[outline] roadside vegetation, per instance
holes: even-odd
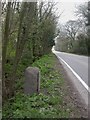
[[[13,2],[13,0],[10,2],[2,2],[2,17],[1,15],[2,23],[2,67],[2,80],[3,78],[2,84],[3,90],[2,88],[3,96],[3,104],[4,102],[4,101],[14,96],[15,89],[15,85],[17,78],[18,80],[19,69],[21,68],[23,69],[23,65],[25,65],[25,67],[31,66],[32,63],[44,55],[49,53],[50,52],[52,47],[54,44],[54,38],[56,35],[56,29],[58,16],[55,15],[54,10],[55,12],[54,6],[55,8],[55,3],[45,2],[39,2],[41,3],[33,2],[28,2],[22,1],[24,2],[18,2],[15,0]],[[23,75],[23,70],[21,74]],[[23,63],[21,64],[18,63]]]
[[[21,81],[22,82],[18,84],[18,83],[16,84],[17,88],[17,90],[15,94],[15,96],[10,99],[4,104],[3,111],[3,118],[67,118],[80,117],[80,111],[75,106],[72,99],[69,101],[70,103],[67,102],[65,98],[68,96],[68,88],[66,91],[65,87],[66,89],[65,81],[62,75],[59,70],[56,70],[55,66],[57,63],[56,64],[56,59],[54,55],[53,54],[49,54],[42,57],[38,60],[33,63],[32,66],[37,67],[40,69],[41,74],[40,93],[38,94],[33,94],[32,96],[26,95],[24,93],[22,87],[23,89],[24,81],[24,76],[18,81]],[[19,70],[22,71],[22,68]],[[59,69],[61,69],[60,67]]]
[[[70,105],[69,107],[64,98],[67,96],[67,92],[66,88],[64,79],[60,71],[56,70],[54,66],[56,62],[55,57],[55,56],[51,54],[51,51],[52,47],[55,43],[54,39],[59,35],[61,35],[61,33],[58,28],[58,23],[60,15],[56,14],[56,10],[57,8],[55,7],[56,3],[52,2],[43,1],[39,2],[25,2],[25,0],[21,1],[17,0],[11,0],[11,2],[2,2],[1,7],[2,5],[1,19],[2,23],[2,27],[1,31],[2,35],[2,44],[0,46],[0,50],[2,45],[2,101],[3,100],[2,104],[3,104],[2,108],[3,118],[59,118],[74,117],[77,113],[77,116],[80,116],[79,112],[76,107]],[[41,80],[40,87],[41,89],[39,94],[35,94],[31,96],[29,96],[25,95],[23,89],[25,77],[24,76],[25,69],[30,66],[37,67],[40,69],[41,75]],[[65,39],[64,37],[65,43],[63,47],[62,43],[64,42],[60,42],[62,46],[63,49],[65,48],[66,49],[61,51],[63,51],[67,52],[67,46],[69,47],[70,53],[73,49],[73,44],[78,46],[79,45],[80,46],[82,43],[81,39],[83,38],[86,44],[86,37],[82,37],[81,33],[79,36],[80,44],[74,44],[75,40],[73,37],[73,41],[71,38],[68,45],[67,43],[67,38]],[[85,43],[85,47],[84,49],[85,55],[87,51]],[[68,25],[72,23],[73,22],[68,22]],[[64,36],[66,35],[65,33]]]

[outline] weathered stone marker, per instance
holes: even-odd
[[[24,93],[28,95],[32,95],[34,93],[39,93],[40,89],[40,73],[39,68],[35,67],[28,67],[25,71],[25,78],[24,89]]]

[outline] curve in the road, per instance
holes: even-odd
[[[78,79],[81,83],[86,89],[89,93],[90,92],[90,88],[89,87],[82,79],[70,66],[64,61],[61,57],[57,56],[58,57],[61,59],[64,64],[66,64],[66,65],[72,72]]]
[[[80,82],[89,93],[90,93],[90,88],[85,82],[75,71],[66,61],[56,54],[57,53],[61,53],[57,51],[56,52],[53,48],[52,51],[64,64],[71,70],[71,71]]]

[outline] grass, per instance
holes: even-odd
[[[64,93],[60,90],[62,86],[63,88],[64,82],[64,81],[61,74],[54,68],[55,60],[55,59],[54,55],[50,54],[51,55],[46,55],[41,58],[33,63],[32,65],[34,68],[34,66],[39,68],[41,73],[41,82],[40,86],[41,90],[39,94],[33,94],[32,96],[26,95],[21,91],[19,89],[16,93],[15,97],[11,98],[3,107],[3,118],[68,118],[70,115],[70,109],[63,105],[64,99],[63,100]],[[23,85],[20,81],[17,86],[17,90],[20,86],[22,87]]]

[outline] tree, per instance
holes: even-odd
[[[70,40],[71,44],[71,49],[73,47],[73,43],[72,43],[76,38],[76,36],[80,30],[80,29],[82,26],[82,25],[81,21],[75,21],[71,20],[67,22],[65,26],[67,36]]]
[[[86,2],[88,3],[80,4],[82,5],[78,6],[76,13],[79,17],[80,20],[81,18],[84,22],[86,27],[87,32],[86,30],[86,33],[88,37],[87,40],[88,38],[88,47],[87,45],[88,49],[88,55],[90,55],[90,50],[89,52],[90,48],[90,40],[89,42],[90,38],[90,33],[89,35],[90,31],[89,27],[90,25],[90,1]]]
[[[9,36],[10,28],[9,30],[10,22],[10,17],[11,13],[10,15],[11,6],[11,2],[8,2],[7,7],[6,17],[5,21],[5,25],[3,38],[2,51],[2,81],[3,79],[2,83],[3,89],[3,94],[6,95],[6,90],[7,92],[6,88],[5,81],[5,70],[6,56],[7,48],[9,40]]]
[[[90,0],[88,3],[88,55],[90,55]]]
[[[77,9],[75,13],[76,13],[76,15],[80,18],[78,19],[82,19],[85,24],[87,24],[88,18],[88,6],[87,2],[85,3],[84,3],[78,6],[77,6],[76,10]]]
[[[11,37],[12,39],[12,35],[15,31],[17,26],[17,24],[15,24],[19,22],[16,22],[18,20],[14,19],[16,17],[17,19],[18,14],[17,16],[17,10],[18,12],[17,6],[19,9],[19,2],[16,3],[16,1],[11,2],[13,1],[10,2],[6,2],[8,3],[4,2],[4,4],[2,1],[2,17],[1,15],[2,23],[2,82],[3,88],[2,86],[3,90],[3,97],[7,97],[8,91],[9,90],[8,87],[7,88],[9,81],[8,83],[8,79],[7,81],[9,71],[7,71],[7,62],[9,62],[11,61],[7,58],[9,57],[11,56],[8,56],[8,51],[10,47],[9,44],[12,43]]]
[[[59,51],[67,52],[68,50],[68,45],[69,41],[67,37],[67,35],[64,25],[60,25],[58,37],[56,37],[55,42],[55,49]]]
[[[7,62],[7,57],[6,59],[8,45],[10,38],[11,37],[9,37],[11,33],[9,32],[13,29],[10,29],[10,21],[12,17],[13,16],[9,16],[11,15],[12,6],[11,2],[8,2],[7,12],[6,17],[4,33],[3,42],[3,93],[4,97],[6,96],[11,97],[14,93],[14,91],[15,81],[17,68],[23,52],[25,44],[28,39],[29,30],[31,26],[31,24],[33,20],[34,13],[33,10],[34,12],[34,7],[35,3],[31,2],[32,3],[24,2],[21,4],[21,9],[19,18],[19,22],[17,32],[16,42],[15,45],[16,47],[14,52],[15,52],[14,56],[13,57],[14,60],[12,62],[12,66],[9,61],[11,60],[8,60]],[[7,65],[11,66],[10,71],[7,71]]]
[[[54,40],[56,28],[56,23],[57,25],[56,21],[56,17],[54,13],[53,14],[54,10],[53,10],[55,5],[52,1],[52,3],[50,2],[46,3],[42,2],[41,3],[39,7],[39,25],[38,29],[40,29],[39,34],[41,42],[41,48],[42,54],[48,53],[48,50],[49,52],[54,43]]]
[[[52,11],[53,9],[53,4],[51,3],[43,4],[42,9],[38,6],[37,2],[23,2],[19,3],[15,1],[13,3],[11,2],[6,3],[5,13],[3,16],[4,20],[3,25],[3,60],[4,58],[3,65],[3,97],[4,99],[9,98],[11,98],[15,91],[15,82],[17,77],[17,73],[18,67],[21,63],[23,65],[25,60],[30,61],[30,62],[25,63],[26,67],[29,65],[41,56],[50,52],[51,50],[52,45],[54,44],[54,40],[56,27],[56,17],[53,13]],[[7,44],[5,46],[5,40]],[[40,10],[40,14],[39,12]],[[7,23],[8,21],[8,25]]]

